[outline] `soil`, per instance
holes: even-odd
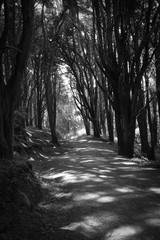
[[[41,131],[29,128],[28,130],[31,145],[28,153],[29,161],[32,165],[35,174],[38,178],[43,190],[43,196],[33,208],[27,216],[22,218],[22,225],[24,229],[24,234],[21,234],[21,238],[12,237],[9,239],[36,240],[88,240],[156,240],[160,238],[160,171],[154,165],[146,164],[118,156],[114,145],[102,140],[91,137],[81,136],[67,141],[61,140],[61,147],[54,147],[50,142],[49,134]],[[7,239],[4,232],[0,239]],[[26,227],[32,218],[32,220],[29,228]]]

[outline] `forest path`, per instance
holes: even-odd
[[[130,160],[117,155],[113,146],[106,142],[91,138],[81,137],[68,142],[64,142],[60,148],[56,150],[52,154],[47,151],[45,156],[44,151],[39,162],[33,162],[34,169],[37,169],[40,174],[45,186],[50,191],[50,197],[47,203],[42,203],[41,207],[45,210],[46,221],[48,221],[48,237],[45,239],[66,240],[83,240],[87,239],[106,240],[155,240],[160,239],[160,170],[142,166]],[[60,190],[55,191],[55,181]]]

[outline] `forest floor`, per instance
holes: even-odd
[[[47,196],[44,201],[39,204],[39,208],[43,215],[45,222],[42,239],[51,240],[85,240],[89,239],[93,240],[155,240],[159,239],[160,233],[160,170],[148,164],[141,164],[141,162],[136,162],[117,155],[115,147],[107,142],[91,137],[83,136],[71,139],[70,141],[61,141],[61,146],[57,148],[50,146],[34,152],[30,157],[30,162],[32,163],[34,171],[39,175],[43,186],[46,190]]]
[[[44,196],[34,208],[31,214],[26,214],[22,219],[22,233],[23,237],[17,238],[16,236],[3,234],[0,239],[7,240],[87,240],[156,240],[160,238],[160,170],[153,164],[141,161],[134,161],[117,155],[115,146],[103,140],[85,136],[80,136],[67,141],[61,140],[61,147],[54,147],[50,142],[50,135],[46,132],[30,128],[28,129],[29,141],[32,146],[29,156],[29,161],[32,165],[33,169],[43,188]]]

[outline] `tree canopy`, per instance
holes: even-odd
[[[113,0],[103,1],[85,0],[81,1],[71,0],[56,1],[52,0],[30,1],[6,1],[0,0],[1,23],[0,38],[0,140],[0,157],[13,158],[13,134],[14,112],[16,110],[25,112],[25,119],[26,125],[32,125],[40,128],[49,127],[53,143],[59,145],[58,132],[63,135],[76,130],[81,126],[81,118],[87,134],[92,134],[96,137],[104,137],[111,141],[117,140],[119,154],[132,157],[134,153],[135,129],[139,129],[141,144],[141,151],[150,159],[155,159],[155,146],[159,143],[158,128],[160,113],[160,70],[159,66],[160,60],[160,43],[159,39],[160,29],[160,2],[155,0],[139,1]]]

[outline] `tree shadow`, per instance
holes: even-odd
[[[119,239],[130,240],[134,239],[138,240],[143,239],[158,239],[160,232],[160,175],[158,169],[150,168],[144,168],[128,159],[118,156],[115,152],[113,147],[107,143],[102,141],[82,138],[77,140],[75,139],[71,141],[73,147],[69,150],[67,147],[63,154],[49,159],[52,161],[52,168],[46,170],[43,174],[43,180],[47,181],[51,184],[55,181],[60,187],[60,191],[48,208],[48,211],[55,213],[54,223],[55,235],[57,231],[57,240],[61,239],[61,235],[66,239],[73,239],[74,234],[81,234],[74,239],[81,239],[82,236],[87,239],[99,239],[108,240]],[[65,236],[65,231],[70,231],[70,237]]]

